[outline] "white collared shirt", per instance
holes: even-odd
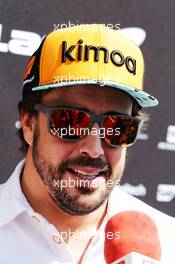
[[[0,264],[67,264],[75,264],[73,255],[70,249],[63,240],[60,234],[54,225],[50,224],[44,217],[33,210],[22,192],[20,182],[20,175],[26,160],[22,160],[18,165],[8,181],[0,186]],[[162,254],[161,263],[168,264],[175,264],[175,219],[160,212],[136,198],[129,195],[122,191],[119,187],[115,187],[109,198],[107,214],[99,230],[92,240],[86,251],[82,261],[83,264],[105,264],[104,253],[104,228],[108,219],[119,212],[129,210],[136,210],[144,212],[151,216],[154,220],[158,228],[159,236],[162,249]]]

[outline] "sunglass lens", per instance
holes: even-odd
[[[131,117],[124,117],[114,116],[110,116],[105,119],[103,125],[105,128],[106,132],[105,136],[105,140],[107,144],[115,146],[120,145],[120,146],[123,145],[127,146],[132,144],[135,140],[137,135],[138,127],[138,121],[135,119]]]
[[[64,139],[74,140],[78,139],[86,133],[86,129],[89,127],[90,123],[90,115],[88,115],[88,113],[74,109],[58,109],[52,111],[50,117],[50,132],[54,135],[60,137]]]

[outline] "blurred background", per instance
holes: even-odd
[[[17,103],[21,98],[22,86],[24,71],[30,56],[38,46],[41,40],[42,36],[57,28],[88,23],[101,23],[113,28],[120,27],[124,33],[128,35],[141,46],[145,59],[146,68],[145,77],[145,90],[158,98],[160,103],[158,107],[147,111],[151,117],[147,131],[140,135],[136,144],[128,150],[127,163],[122,182],[122,188],[131,194],[146,202],[150,205],[170,215],[175,217],[175,99],[175,22],[174,18],[175,10],[175,2],[171,0],[148,1],[134,0],[91,0],[85,1],[77,0],[71,1],[67,0],[37,1],[32,0],[28,1],[14,0],[0,0],[0,119],[0,183],[5,182],[9,177],[18,163],[23,157],[19,150],[20,142],[16,134],[17,130],[15,124],[19,118],[17,108]]]

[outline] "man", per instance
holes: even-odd
[[[174,219],[165,215],[133,197],[123,192],[118,186],[124,170],[127,147],[133,144],[143,123],[140,111],[141,107],[148,107],[157,105],[157,100],[152,96],[142,91],[142,86],[144,67],[143,57],[139,48],[118,31],[112,30],[100,25],[85,25],[55,31],[44,37],[40,46],[31,58],[25,73],[23,88],[23,98],[19,105],[22,126],[19,132],[22,142],[22,149],[26,154],[26,158],[18,164],[14,172],[7,182],[1,186],[0,197],[0,250],[1,248],[0,263],[7,264],[12,263],[105,263],[103,250],[105,237],[104,231],[107,221],[115,214],[129,210],[138,210],[144,212],[154,219],[160,236],[161,251],[161,260],[169,264],[174,263],[175,253],[172,246],[175,241]]]

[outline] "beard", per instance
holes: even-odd
[[[33,162],[35,168],[41,179],[47,188],[49,195],[56,205],[64,211],[72,215],[83,215],[88,214],[99,208],[108,198],[110,194],[114,187],[121,177],[123,171],[119,171],[115,177],[112,177],[112,171],[111,167],[104,159],[100,158],[92,158],[88,156],[81,156],[74,158],[67,159],[57,165],[55,165],[47,155],[47,152],[42,151],[41,148],[42,145],[40,141],[40,132],[38,122],[35,127],[32,152]],[[79,184],[75,184],[73,188],[69,187],[68,180],[70,180],[70,173],[69,168],[72,166],[78,166],[85,167],[89,166],[92,168],[96,168],[104,171],[103,180],[103,184],[97,188],[90,186]],[[110,187],[107,183],[110,179],[113,183]],[[68,183],[63,185],[62,186],[62,182]]]

